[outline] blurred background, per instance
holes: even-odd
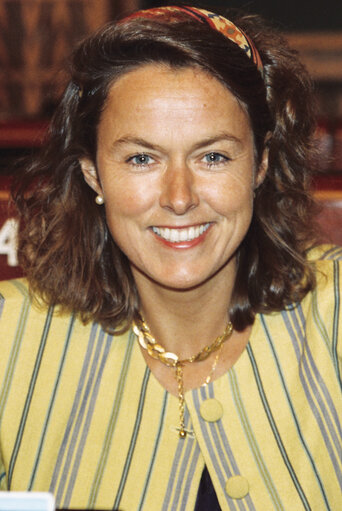
[[[0,0],[0,280],[22,274],[16,260],[15,235],[17,226],[13,211],[8,203],[8,190],[14,162],[21,156],[38,151],[45,130],[65,83],[63,69],[72,48],[83,37],[108,21],[129,13],[136,9],[172,4],[174,2],[147,0]],[[318,103],[317,144],[320,149],[320,172],[313,184],[314,191],[323,208],[320,220],[323,227],[321,240],[330,240],[342,245],[342,4],[341,0],[308,1],[289,0],[282,2],[271,0],[209,0],[204,3],[189,1],[191,5],[204,6],[214,11],[216,7],[239,7],[249,12],[261,14],[272,21],[287,37],[292,47],[296,48],[315,82]]]

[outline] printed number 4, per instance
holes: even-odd
[[[18,220],[11,218],[7,219],[0,230],[0,254],[7,255],[7,262],[8,266],[18,266],[17,253],[17,240],[18,224]]]

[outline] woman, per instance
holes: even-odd
[[[49,490],[55,494],[58,508],[117,509],[338,510],[342,504],[341,413],[338,330],[339,320],[339,248],[313,249],[312,225],[313,203],[307,191],[313,155],[311,140],[313,129],[311,90],[307,74],[282,39],[255,17],[235,16],[234,22],[207,11],[189,7],[167,7],[138,12],[116,24],[109,25],[80,45],[73,57],[70,82],[54,118],[44,153],[27,168],[16,187],[15,198],[22,220],[18,252],[30,286],[29,294],[24,280],[1,285],[2,304],[1,411],[1,488],[13,490]],[[31,304],[31,294],[41,303]]]

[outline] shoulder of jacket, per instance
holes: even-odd
[[[319,245],[311,249],[307,254],[308,260],[318,264],[319,266],[319,261],[342,261],[342,247],[328,244],[322,244],[324,245]]]
[[[0,281],[0,301],[16,301],[26,299],[30,300],[29,288],[27,280],[24,278],[16,279],[4,281]]]

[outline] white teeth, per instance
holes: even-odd
[[[171,242],[176,243],[180,242],[191,241],[197,238],[205,232],[209,227],[211,223],[207,223],[199,226],[193,226],[188,228],[180,229],[164,228],[156,227],[152,227],[153,232],[164,239]]]
[[[182,241],[186,241],[187,239],[187,233],[186,229],[182,229],[179,234],[179,240]]]
[[[177,230],[171,229],[170,232],[170,241],[173,242],[178,242],[179,240],[179,231]]]

